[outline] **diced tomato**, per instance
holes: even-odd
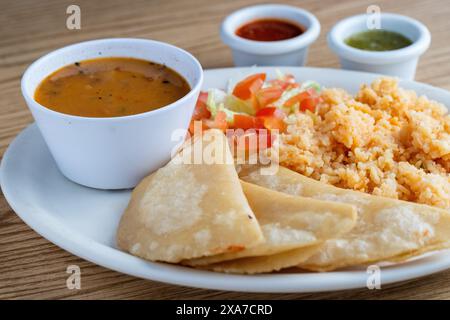
[[[276,118],[272,117],[268,117],[263,119],[264,123],[264,127],[270,130],[279,130],[280,132],[284,132],[286,128],[286,125],[283,119]]]
[[[290,107],[294,106],[295,104],[299,104],[299,110],[302,111],[311,110],[309,111],[314,112],[317,104],[320,102],[320,98],[317,93],[314,89],[310,88],[305,91],[298,94],[292,97],[285,102],[285,106]]]
[[[204,120],[205,123],[207,127],[212,128],[220,129],[220,130],[224,131],[227,129],[228,125],[226,119],[226,113],[223,111],[219,111],[216,115],[214,119],[208,119]]]
[[[291,83],[295,83],[296,80],[295,79],[294,75],[290,74],[285,74],[283,78],[283,80],[287,82],[293,84]]]
[[[285,90],[289,88],[296,87],[299,85],[296,81],[294,76],[290,74],[286,74],[280,79],[275,79],[270,81],[270,82],[272,85],[280,87],[283,90]]]
[[[256,94],[256,97],[258,101],[258,108],[264,108],[264,107],[280,98],[283,92],[283,89],[277,86],[272,86],[274,87],[269,87],[260,89]]]
[[[284,105],[288,107],[291,107],[296,104],[301,102],[301,101],[310,97],[310,95],[308,92],[304,91],[290,98],[286,101]]]
[[[258,111],[256,114],[257,117],[275,117],[279,118],[284,119],[285,115],[285,113],[280,109],[276,107],[272,106],[268,106],[259,110]]]
[[[274,87],[278,87],[282,89],[285,89],[285,86],[284,81],[278,79],[274,79],[269,81],[269,84]]]
[[[246,100],[250,99],[262,86],[266,78],[266,74],[264,73],[259,73],[250,76],[237,83],[233,91],[233,95],[241,99]]]
[[[202,91],[201,91],[198,98],[198,101],[203,103],[206,104],[207,102],[208,96],[208,92]]]
[[[314,112],[315,110],[315,108],[318,102],[318,98],[306,98],[300,102],[300,111],[304,112],[307,110]]]
[[[300,84],[296,82],[295,77],[291,74],[285,74],[282,81],[284,82],[284,88],[287,89],[300,86],[298,85]]]
[[[264,123],[264,127],[270,130],[275,130],[284,131],[286,127],[286,125],[284,121],[286,115],[285,114],[281,109],[274,107],[268,107],[261,109],[257,112],[256,117],[260,118],[263,122]]]
[[[251,98],[248,100],[246,101],[250,101],[251,109],[252,107],[252,113],[255,114],[260,107],[259,104],[258,100],[255,94],[252,94]]]
[[[234,114],[233,128],[238,128],[246,130],[248,129],[263,128],[264,128],[264,124],[262,120],[259,118],[252,116],[241,114]]]
[[[201,92],[199,95],[192,117],[193,120],[197,120],[206,119],[210,118],[211,114],[209,110],[207,108],[207,103],[208,93],[206,92]]]

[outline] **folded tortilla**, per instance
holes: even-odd
[[[165,166],[143,180],[134,190],[129,204],[120,222],[117,235],[117,243],[120,248],[140,257],[153,261],[178,262],[182,260],[240,250],[258,245],[264,240],[262,232],[246,199],[235,169],[233,159],[225,136],[220,130],[209,130],[192,141]]]
[[[259,166],[241,166],[239,174],[242,180],[285,193],[324,200],[333,201],[355,205],[358,209],[358,218],[356,226],[349,232],[340,237],[326,241],[319,251],[299,265],[303,268],[316,271],[326,271],[349,266],[385,261],[401,261],[430,251],[449,247],[450,239],[450,213],[444,209],[388,198],[375,196],[356,191],[338,188],[309,178],[283,167],[279,167],[278,171],[273,175],[262,175]]]
[[[182,263],[192,266],[199,266],[246,257],[263,256],[272,255],[285,251],[313,245],[328,239],[340,236],[353,228],[356,222],[357,213],[355,207],[351,205],[294,196],[275,191],[242,181],[241,183],[246,197],[261,227],[265,240],[264,242],[254,247],[237,252],[227,253],[185,261]],[[274,256],[270,261],[276,261]],[[304,260],[298,260],[294,265]],[[295,262],[294,258],[289,259]]]
[[[246,274],[267,273],[295,266],[305,261],[315,253],[320,248],[320,244],[314,245],[286,251],[270,255],[241,258],[234,260],[226,261],[204,266],[200,268],[221,272],[240,274]]]

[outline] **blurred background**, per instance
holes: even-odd
[[[427,25],[431,32],[434,40],[449,32],[447,21],[450,14],[450,7],[446,0],[398,1],[378,0],[319,0],[268,1],[252,0],[112,0],[106,1],[72,0],[1,0],[0,23],[0,60],[2,72],[13,72],[12,67],[24,69],[28,63],[47,52],[68,44],[90,39],[110,37],[139,37],[165,41],[188,50],[197,57],[205,68],[232,66],[230,50],[219,39],[219,27],[223,18],[234,10],[246,6],[263,3],[282,3],[294,5],[310,11],[317,16],[322,26],[320,38],[312,46],[308,64],[312,66],[333,67],[337,66],[337,59],[326,46],[326,35],[334,23],[348,16],[366,12],[368,5],[378,5],[383,12],[399,13],[418,19]],[[418,76],[427,76],[426,69],[427,64],[443,58],[450,51],[448,43],[434,42],[424,58]],[[66,25],[66,9],[71,3],[81,7],[81,30],[67,30]],[[437,79],[445,74],[435,74]]]

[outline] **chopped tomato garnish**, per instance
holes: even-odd
[[[264,73],[260,73],[249,76],[238,83],[237,84],[233,91],[233,95],[241,99],[246,100],[250,99],[263,85],[264,82],[266,78],[266,74]]]
[[[220,129],[220,130],[224,131],[227,129],[228,125],[226,119],[226,113],[223,111],[219,111],[216,115],[214,119],[210,119],[204,120],[207,127],[212,128]]]
[[[264,127],[270,130],[275,130],[284,131],[286,127],[286,125],[284,121],[286,115],[285,114],[281,109],[274,107],[268,107],[261,109],[257,112],[256,117],[260,118],[263,122],[264,123]]]
[[[294,106],[296,104],[301,102],[301,101],[310,97],[310,94],[306,91],[304,91],[290,98],[286,101],[284,105],[288,107]]]
[[[236,128],[244,129],[245,130],[255,128],[263,128],[264,124],[262,120],[256,117],[248,115],[240,114],[235,114],[234,116],[233,127]]]
[[[268,117],[263,119],[264,123],[264,127],[270,130],[279,130],[280,132],[284,132],[286,128],[286,125],[283,119],[276,118],[272,117]]]
[[[279,118],[284,119],[285,115],[285,113],[280,109],[276,107],[270,106],[258,110],[258,111],[256,114],[257,117],[275,117]]]
[[[208,96],[208,92],[202,91],[201,91],[199,95],[198,100],[199,101],[205,104],[207,103]]]
[[[271,87],[269,87],[260,89],[256,94],[256,97],[258,101],[258,104],[259,108],[263,108],[267,106],[269,104],[279,99],[284,91],[281,87],[275,86]]]
[[[294,106],[295,104],[299,104],[299,110],[302,111],[311,110],[309,111],[314,112],[317,104],[320,102],[320,98],[317,93],[314,89],[310,88],[305,91],[298,94],[292,97],[285,102],[285,106],[290,107]]]
[[[296,83],[295,78],[293,75],[289,74],[285,74],[282,79],[275,79],[270,81],[270,83],[274,86],[280,87],[282,90],[286,90],[286,89],[298,86],[298,83]]]
[[[254,93],[248,101],[250,101],[251,107],[253,111],[253,114],[257,112],[256,111],[260,108],[259,103],[259,102],[256,95]]]
[[[304,111],[308,110],[312,112],[316,111],[315,110],[315,108],[318,102],[318,99],[316,98],[306,98],[300,102],[300,111],[304,112]]]
[[[294,75],[290,74],[285,74],[283,77],[283,79],[284,81],[289,83],[292,84],[296,82]]]
[[[192,117],[193,120],[197,120],[206,119],[210,118],[211,114],[209,110],[207,108],[207,103],[208,93],[206,92],[200,92]]]

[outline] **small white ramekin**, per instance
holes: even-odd
[[[234,62],[236,66],[250,66],[254,65],[267,66],[273,66],[280,65],[287,66],[291,65],[300,66],[305,65],[308,47],[317,39],[320,33],[320,24],[316,17],[309,12],[293,6],[272,4],[266,5],[259,5],[247,7],[239,10],[226,17],[221,26],[221,37],[224,43],[228,45],[232,50]],[[238,28],[248,22],[262,18],[274,18],[283,19],[297,23],[306,28],[304,33],[294,38],[285,40],[267,42],[250,40],[239,37],[235,33]]]
[[[173,149],[181,142],[173,139],[172,134],[188,127],[203,80],[203,72],[200,64],[190,53],[171,45],[151,40],[115,38],[90,41],[74,44],[49,53],[36,61],[27,69],[22,78],[21,85],[24,98],[60,171],[70,180],[86,186],[103,189],[120,189],[133,187],[146,175],[162,166],[169,160]],[[34,100],[34,92],[41,81],[48,75],[62,67],[75,62],[99,57],[130,57],[143,59],[166,65],[176,71],[185,78],[192,88],[188,94],[175,102],[162,108],[144,113],[129,116],[105,118],[92,118],[69,115],[54,111],[41,105]]]
[[[345,43],[345,39],[356,33],[368,30],[367,23],[369,16],[365,14],[353,16],[345,19],[337,23],[328,34],[328,43],[331,49],[339,56],[342,68],[352,70],[357,70],[378,73],[412,80],[414,78],[419,57],[429,48],[431,40],[430,32],[425,25],[418,21],[408,17],[401,15],[389,13],[381,13],[380,17],[381,29],[397,32],[409,38],[413,43],[407,47],[396,50],[386,51],[367,51],[351,47]]]

